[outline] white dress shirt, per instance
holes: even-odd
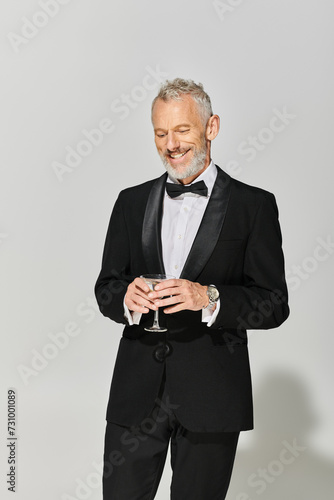
[[[162,248],[162,255],[165,269],[165,273],[178,279],[186,261],[201,222],[211,194],[217,175],[217,169],[211,160],[210,164],[201,175],[196,178],[194,182],[204,181],[208,189],[208,194],[206,197],[192,193],[184,193],[175,198],[171,198],[166,191],[164,196],[161,232]],[[211,326],[215,320],[220,308],[220,301],[218,300],[214,313],[210,308],[202,309],[202,321],[207,323],[207,326]],[[125,314],[130,325],[139,323],[142,314],[134,311],[132,315],[124,303]],[[169,176],[166,182],[177,183],[179,182]]]

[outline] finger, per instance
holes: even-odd
[[[158,306],[153,302],[149,300],[145,297],[138,295],[137,295],[131,299],[136,304],[141,307],[144,307],[153,310],[157,310],[158,308]]]
[[[133,308],[131,310],[135,312],[138,312],[142,314],[147,314],[150,310],[149,308],[142,306],[134,304]]]
[[[170,307],[163,309],[163,312],[167,314],[175,313],[184,310],[188,308],[186,306],[184,302],[180,303],[171,307]]]
[[[137,312],[137,307],[146,308],[151,309],[156,311],[157,307],[152,301],[148,299],[146,294],[142,293],[134,292],[132,292],[128,290],[128,291],[125,297],[125,303],[127,307],[131,310],[136,310]]]
[[[148,295],[148,294],[143,291],[139,289],[135,289],[130,295],[130,298],[135,301],[141,303],[141,301],[150,302],[152,302],[151,298]]]
[[[151,310],[157,310],[157,306],[149,302],[149,305],[148,305],[141,303],[137,303],[133,301],[130,301],[126,304],[130,311],[138,312],[143,313],[147,313]]]
[[[167,297],[163,299],[157,300],[154,301],[154,304],[159,307],[164,307],[172,305],[177,304],[184,302],[183,297],[184,296],[178,295],[177,296]]]
[[[138,312],[144,314],[148,313],[150,309],[144,306],[142,306],[132,302],[128,307],[131,312]]]
[[[168,288],[151,291],[148,295],[149,299],[153,300],[168,296],[178,296],[182,294],[184,294],[184,289],[181,287],[175,287],[171,288]]]
[[[130,299],[135,301],[136,302],[137,302],[136,297],[139,296],[146,300],[150,300],[148,298],[148,293],[150,289],[147,284],[143,282],[140,278],[136,278],[129,286],[127,290],[127,295]],[[143,288],[140,287],[143,286]]]
[[[137,277],[133,282],[134,286],[138,289],[140,289],[144,291],[146,293],[148,293],[150,290],[149,286],[147,284],[144,280],[144,279]]]
[[[177,279],[173,278],[173,279],[164,280],[157,284],[154,288],[154,290],[164,290],[171,287],[173,288],[181,286],[184,280]]]

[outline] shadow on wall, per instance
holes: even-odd
[[[313,407],[312,402],[304,383],[293,375],[281,373],[269,373],[259,390],[254,394],[255,410],[255,429],[250,436],[251,440],[247,448],[238,450],[232,479],[227,500],[330,500],[334,494],[334,462],[319,455],[317,451],[311,448],[309,437],[319,423]]]

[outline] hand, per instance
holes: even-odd
[[[203,286],[198,283],[193,282],[183,279],[171,279],[169,280],[165,280],[156,285],[154,290],[148,294],[148,298],[158,307],[172,306],[164,309],[164,313],[174,313],[183,310],[191,310],[196,311],[208,306],[209,302],[209,298],[207,295],[207,286]]]
[[[148,313],[150,309],[155,311],[159,308],[152,301],[148,299],[148,292],[151,292],[149,287],[142,278],[137,277],[133,282],[129,284],[125,296],[124,300],[126,305],[130,311],[144,313],[142,314]]]

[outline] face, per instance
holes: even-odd
[[[157,100],[154,106],[152,115],[155,137],[155,143],[159,154],[169,174],[176,179],[182,180],[182,183],[187,184],[189,183],[207,168],[210,162],[210,141],[206,139],[206,127],[204,127],[202,118],[198,111],[197,103],[190,96],[186,95],[180,101],[170,100],[166,102],[161,99]]]

